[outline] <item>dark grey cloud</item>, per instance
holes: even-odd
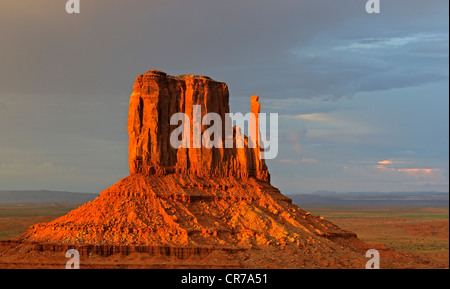
[[[448,1],[398,0],[382,1],[382,14],[369,16],[364,9],[366,0],[278,0],[232,0],[222,1],[200,0],[81,0],[81,15],[67,15],[64,10],[65,1],[43,0],[1,1],[0,17],[0,166],[4,163],[0,182],[18,186],[21,182],[5,175],[8,169],[51,173],[58,170],[81,176],[72,185],[83,184],[83,188],[98,188],[98,183],[106,183],[127,173],[127,137],[126,129],[127,105],[135,77],[151,69],[160,69],[172,74],[203,74],[228,83],[230,89],[232,110],[244,112],[249,110],[249,95],[260,93],[264,110],[288,115],[331,112],[338,109],[358,109],[354,104],[342,101],[361,92],[373,92],[420,86],[448,80]],[[285,127],[285,133],[303,131],[304,127]],[[53,179],[46,184],[58,183],[60,189],[71,180],[57,181]],[[297,143],[284,138],[284,147],[291,149]],[[29,177],[45,186],[44,178]],[[273,175],[282,174],[284,170],[275,168]],[[439,95],[443,91],[429,91]],[[95,182],[95,174],[102,179]]]
[[[263,91],[269,98],[308,97],[322,96],[326,99],[336,99],[344,95],[351,95],[359,90],[380,90],[442,80],[442,68],[417,73],[428,62],[410,65],[413,71],[396,71],[395,67],[418,60],[409,51],[397,53],[382,51],[363,56],[348,51],[339,53],[333,47],[344,43],[365,44],[409,36],[414,33],[447,29],[448,3],[433,1],[426,4],[419,0],[384,1],[381,15],[367,15],[364,9],[365,1],[357,0],[337,1],[328,0],[236,1],[208,1],[204,0],[182,1],[125,1],[113,0],[83,1],[81,15],[66,15],[60,2],[41,0],[5,5],[0,14],[3,20],[0,29],[3,44],[0,49],[0,92],[41,94],[58,93],[65,99],[77,93],[79,102],[85,101],[85,94],[112,94],[124,96],[110,100],[116,102],[125,101],[136,76],[152,68],[162,69],[172,74],[206,74],[230,84],[230,91],[238,97],[251,95],[256,90]],[[414,48],[425,53],[426,41]],[[448,52],[435,60],[443,62],[448,58]],[[445,47],[448,37],[440,45]],[[383,85],[374,86],[374,81]]]

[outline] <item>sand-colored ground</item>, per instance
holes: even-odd
[[[357,233],[360,239],[381,252],[381,267],[396,268],[392,260],[396,258],[399,251],[403,264],[398,268],[449,268],[449,230],[448,209],[436,208],[356,208],[349,209],[337,208],[308,208],[313,214],[323,216],[343,228]],[[340,264],[327,264],[325,259],[316,263],[312,263],[293,252],[289,260],[279,259],[279,250],[287,250],[280,247],[264,252],[264,258],[271,261],[266,264],[261,264],[255,261],[261,258],[262,252],[213,252],[205,257],[201,258],[193,256],[184,260],[176,260],[171,257],[158,257],[137,253],[125,255],[120,254],[107,257],[101,257],[94,254],[86,257],[82,257],[81,268],[170,268],[174,264],[179,268],[243,268],[247,267],[262,268],[277,268],[286,264],[290,264],[297,268],[318,268],[338,266]],[[37,223],[48,222],[78,206],[78,204],[65,204],[61,205],[49,204],[35,205],[0,205],[0,239],[7,239],[15,237],[26,231],[28,227]],[[10,248],[3,247],[0,251],[0,268],[64,268],[68,259],[60,252],[41,252],[31,249],[22,256],[27,256],[26,260],[11,260],[15,257],[6,257],[6,253]],[[354,268],[364,268],[364,264],[355,264]],[[388,260],[388,264],[383,263],[383,257]]]
[[[400,208],[396,207],[386,208],[316,208],[309,208],[313,213],[321,215],[343,228],[354,232],[358,234],[359,239],[375,247],[381,246],[394,249],[407,255],[415,256],[419,256],[425,260],[425,264],[417,264],[417,268],[449,268],[449,208]]]

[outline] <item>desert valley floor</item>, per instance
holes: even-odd
[[[449,268],[449,208],[400,208],[396,207],[386,208],[368,208],[358,207],[352,208],[312,206],[308,208],[313,214],[320,215],[343,228],[356,233],[361,240],[377,248],[392,248],[408,256],[417,257],[417,263],[411,263],[409,268]],[[43,204],[0,204],[0,240],[13,238],[23,233],[31,226],[38,223],[49,222],[81,205],[80,203],[47,203]],[[170,268],[171,259],[167,259],[165,263],[150,266],[153,258],[134,253],[127,256],[119,255],[103,258],[93,255],[83,260],[80,268]],[[32,251],[28,254],[35,262],[26,262],[17,260],[11,264],[4,247],[0,253],[0,268],[64,268],[67,261],[63,253],[39,252]],[[217,262],[217,267],[235,268],[240,266],[232,260],[220,260],[212,253],[207,259]],[[195,268],[205,262],[200,260],[185,260],[185,268]],[[277,265],[276,256],[272,256],[273,264],[259,265],[264,268],[270,268]],[[251,256],[240,256],[244,262],[251,263]],[[299,255],[291,258],[301,258]]]

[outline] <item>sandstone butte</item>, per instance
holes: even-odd
[[[321,217],[314,216],[292,204],[291,200],[270,184],[270,177],[266,164],[253,149],[247,147],[239,149],[173,148],[170,144],[170,134],[177,126],[170,126],[170,118],[174,113],[183,112],[192,117],[192,105],[202,105],[202,115],[213,111],[222,116],[229,111],[229,94],[227,85],[205,76],[186,75],[174,77],[160,71],[153,70],[137,77],[130,100],[128,122],[130,175],[104,191],[94,200],[49,223],[37,224],[18,237],[3,243],[9,245],[8,254],[18,256],[36,251],[47,255],[73,248],[79,249],[83,256],[98,256],[97,265],[111,256],[133,256],[123,262],[137,265],[144,256],[154,256],[141,266],[208,268],[303,268],[364,268],[366,262],[365,251],[368,247],[353,233],[342,229]],[[252,96],[252,112],[257,113],[260,109],[258,97]]]

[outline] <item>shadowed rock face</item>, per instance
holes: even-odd
[[[129,144],[129,156],[130,174],[137,173],[164,175],[174,173],[190,174],[209,178],[234,176],[240,178],[254,177],[263,181],[270,182],[270,176],[264,161],[260,159],[259,146],[255,149],[248,149],[248,138],[245,138],[245,148],[209,148],[194,146],[194,105],[201,105],[201,118],[212,112],[218,114],[222,120],[222,143],[225,143],[225,114],[229,113],[229,97],[228,86],[224,83],[215,81],[208,77],[202,76],[187,75],[175,77],[160,71],[152,70],[136,79],[130,101],[128,122]],[[170,125],[170,118],[177,113],[185,113],[189,118],[190,143],[189,148],[173,148],[170,143],[170,137],[172,133],[178,126]],[[255,96],[252,100],[252,111],[257,117],[259,110],[259,102]],[[201,136],[205,131],[208,126],[201,126]],[[236,135],[240,130],[235,130],[234,143],[236,143]]]

